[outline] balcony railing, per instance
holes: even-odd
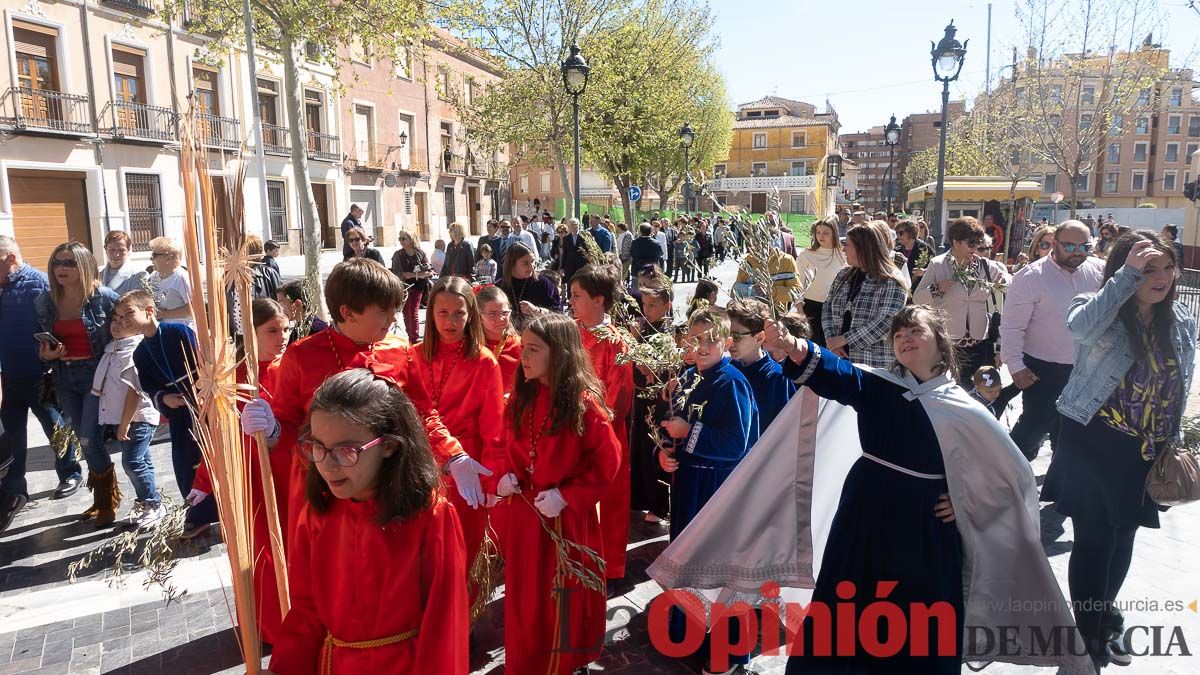
[[[442,173],[460,175],[467,175],[465,158],[460,155],[455,155],[445,151],[440,157],[439,168]]]
[[[336,136],[312,132],[309,132],[307,136],[307,149],[309,157],[316,159],[327,161],[337,161],[341,159],[339,152],[339,138]]]
[[[773,188],[786,189],[796,189],[815,188],[817,184],[817,177],[812,175],[802,176],[752,177],[730,178],[721,178],[713,181],[709,188],[714,191],[720,191],[735,192],[757,190],[769,190]]]
[[[94,133],[95,126],[91,116],[88,97],[47,90],[24,87],[10,87],[7,92],[0,109],[14,128],[27,131],[51,133],[84,134]]]
[[[134,102],[118,101],[110,101],[101,113],[100,126],[108,125],[105,132],[118,139],[141,140],[164,142],[174,141],[177,137],[177,116],[172,109]]]
[[[148,15],[153,14],[155,10],[153,4],[148,0],[103,0],[104,4],[118,7],[131,12]]]
[[[239,126],[240,122],[236,119],[201,113],[195,116],[195,132],[202,144],[208,147],[230,149],[238,149],[241,144]]]
[[[291,148],[289,128],[271,124],[263,124],[262,132],[263,138],[263,149],[266,154],[279,155],[285,156],[290,155]]]
[[[353,169],[361,171],[381,171],[393,164],[398,164],[399,152],[403,149],[398,146],[361,142],[356,144],[350,157],[348,163]]]
[[[406,174],[418,175],[428,173],[428,167],[425,155],[422,153],[412,153],[408,145],[391,154],[388,163],[388,170],[395,171]],[[407,155],[408,162],[403,161]]]

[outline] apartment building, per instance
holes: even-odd
[[[723,204],[735,205],[754,213],[764,213],[768,207],[768,197],[778,189],[782,210],[790,213],[815,214],[820,203],[825,210],[831,209],[835,197],[833,188],[825,188],[827,194],[818,197],[825,158],[839,152],[838,131],[840,127],[836,113],[831,107],[819,114],[812,104],[774,96],[767,97],[738,106],[729,159],[714,166],[714,180],[710,186],[713,196]]]

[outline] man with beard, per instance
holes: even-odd
[[[1029,460],[1034,460],[1045,436],[1049,433],[1053,446],[1058,426],[1058,414],[1055,405],[1072,372],[1074,341],[1068,332],[1066,324],[1067,309],[1072,299],[1079,294],[1099,292],[1104,270],[1104,261],[1090,255],[1092,248],[1090,230],[1082,221],[1068,220],[1059,225],[1055,233],[1052,253],[1025,267],[1014,276],[1005,301],[1000,329],[1002,361],[1007,365],[1016,385],[1023,391],[1022,413],[1011,432],[1012,440]]]

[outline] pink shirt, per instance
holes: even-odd
[[[1044,361],[1062,364],[1072,364],[1074,359],[1074,341],[1068,332],[1066,324],[1067,309],[1072,299],[1079,294],[1099,292],[1105,263],[1101,260],[1090,256],[1073,273],[1056,264],[1051,253],[1016,273],[1005,299],[1000,330],[1001,358],[1013,374],[1024,369],[1023,353]]]

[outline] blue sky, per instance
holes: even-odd
[[[933,80],[928,43],[939,40],[948,21],[954,18],[959,40],[970,40],[961,79],[951,84],[951,98],[972,98],[984,88],[988,3],[984,0],[947,1],[843,0],[710,0],[720,41],[716,62],[725,76],[730,99],[735,104],[748,102],[769,94],[802,100],[822,108],[827,97],[838,111],[845,132],[866,130],[870,126],[886,124],[891,113],[902,119],[906,114],[940,109],[941,86]],[[1186,7],[1186,0],[1161,0],[1169,32],[1154,38],[1173,50],[1172,66],[1200,66],[1194,55],[1189,64],[1179,62],[1187,54],[1196,55],[1200,31],[1200,15]],[[1011,62],[1011,46],[1020,41],[1022,30],[1016,15],[1016,0],[992,1],[992,69],[994,83],[1001,66]]]

